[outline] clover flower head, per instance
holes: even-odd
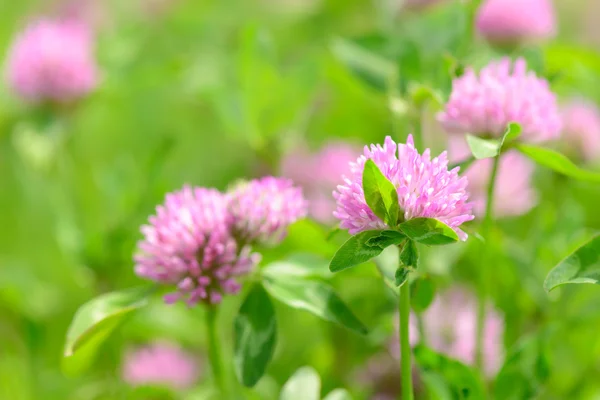
[[[366,202],[362,185],[362,176],[365,163],[369,159],[373,160],[386,178],[390,180],[397,190],[400,210],[404,220],[420,217],[435,218],[453,228],[462,240],[466,240],[467,235],[459,228],[461,224],[474,218],[471,212],[472,205],[468,202],[467,179],[458,175],[458,168],[449,171],[446,152],[432,159],[428,148],[422,155],[415,149],[412,135],[409,136],[406,144],[397,144],[388,136],[382,145],[365,146],[364,153],[350,167],[350,172],[333,194],[337,202],[337,208],[333,215],[341,221],[340,226],[353,234],[368,230],[387,229],[387,225],[372,212]]]

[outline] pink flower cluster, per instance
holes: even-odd
[[[98,72],[94,54],[94,41],[91,33],[86,25],[74,20],[55,20],[41,19],[30,24],[14,41],[9,51],[7,69],[6,73],[9,84],[18,95],[26,101],[35,103],[47,101],[63,103],[74,101],[88,93],[96,87],[98,80]]]
[[[388,135],[383,145],[365,146],[363,155],[350,165],[350,173],[334,193],[337,204],[337,208],[333,215],[341,221],[340,226],[353,234],[368,230],[389,228],[370,209],[366,202],[362,186],[362,176],[365,163],[368,158],[372,160],[397,189],[399,204],[404,220],[420,217],[435,218],[453,228],[463,241],[468,237],[458,226],[474,218],[471,212],[472,204],[468,202],[467,179],[458,175],[458,168],[449,171],[447,157],[445,152],[438,157],[431,159],[430,150],[426,149],[422,156],[415,148],[412,136],[409,136],[406,144],[396,144]]]
[[[476,17],[476,27],[480,34],[492,43],[505,44],[514,44],[529,40],[544,39],[552,37],[556,31],[556,23],[553,6],[551,0],[486,0],[481,4]]]
[[[308,206],[300,188],[294,186],[292,181],[284,178],[264,177],[264,178],[239,185],[228,194],[229,212],[233,222],[233,235],[246,243],[266,243],[279,242],[284,238],[287,226],[299,219],[306,216]]]
[[[512,150],[501,155],[495,185],[493,207],[493,212],[496,217],[506,217],[523,215],[537,204],[538,196],[532,184],[533,174],[535,167],[531,161],[516,151]],[[487,191],[493,160],[488,159],[474,161],[463,174],[468,180],[468,190],[474,206],[474,213],[478,216],[484,216],[487,197]],[[452,162],[461,162],[470,157],[471,153],[464,137],[460,136],[450,136],[449,141],[449,155]]]
[[[563,133],[563,141],[566,147],[588,162],[600,161],[600,111],[594,103],[581,99],[577,99],[571,101],[563,107],[562,113],[564,126]]]
[[[301,148],[287,155],[282,162],[281,171],[282,175],[291,179],[296,183],[302,186],[306,197],[309,202],[309,215],[318,221],[327,224],[334,222],[333,212],[335,208],[335,201],[330,195],[344,175],[350,172],[350,163],[355,160],[357,152],[355,147],[343,142],[333,142],[328,144],[316,153],[312,154],[306,149]]]
[[[258,261],[260,255],[252,252],[251,245],[262,241],[271,242],[281,239],[287,226],[306,213],[305,202],[299,189],[294,188],[288,180],[270,177],[245,183],[230,193],[224,194],[214,189],[186,186],[181,190],[167,195],[164,204],[157,207],[156,214],[149,218],[149,224],[140,228],[145,238],[138,243],[138,252],[134,257],[136,274],[141,277],[167,285],[176,285],[177,291],[164,297],[168,304],[183,299],[189,306],[202,302],[214,304],[219,303],[225,294],[235,294],[241,289],[237,278],[248,273]]]
[[[444,111],[438,115],[438,119],[448,133],[467,133],[484,136],[499,137],[503,135],[509,123],[515,122],[521,125],[523,142],[541,142],[558,139],[562,126],[561,118],[555,96],[550,90],[547,81],[536,76],[534,72],[528,71],[525,60],[519,59],[513,64],[510,59],[506,58],[489,64],[478,73],[469,67],[463,75],[454,80],[451,95]]]
[[[123,380],[132,386],[157,385],[161,385],[179,390],[191,387],[197,381],[199,374],[199,368],[194,358],[176,346],[166,343],[155,343],[144,347],[129,351],[125,356],[122,373]]]

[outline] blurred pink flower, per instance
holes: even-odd
[[[476,20],[476,26],[480,34],[492,43],[505,44],[519,43],[525,40],[545,39],[554,36],[556,29],[556,24],[554,8],[551,0],[484,0],[477,13]]]
[[[268,176],[263,178],[241,183],[227,194],[229,211],[232,223],[234,237],[240,242],[250,244],[254,243],[273,244],[279,242],[285,237],[288,226],[299,219],[305,217],[307,212],[307,203],[303,196],[301,188],[295,186],[290,179]]]
[[[177,292],[166,296],[164,300],[170,303],[183,299],[190,306],[200,302],[216,304],[220,302],[224,294],[234,294],[241,290],[236,278],[249,272],[258,260],[258,254],[252,254],[249,246],[239,246],[231,232],[231,218],[227,206],[227,197],[215,189],[197,188],[185,186],[182,190],[167,194],[165,204],[156,207],[156,215],[149,217],[149,224],[141,227],[144,239],[138,243],[138,251],[134,257],[136,275],[167,285],[177,285]]]
[[[470,365],[474,365],[475,359],[477,320],[477,302],[470,292],[461,288],[454,288],[438,295],[428,309],[422,315],[427,346],[437,351]],[[486,375],[493,376],[499,369],[503,361],[503,338],[504,322],[502,317],[489,306],[485,320],[483,349],[485,362],[484,369]],[[411,333],[410,342],[413,346],[419,343],[420,339],[417,328],[416,316],[411,315],[410,329]],[[399,349],[398,340],[392,340],[391,345],[391,352],[397,359],[399,356]]]
[[[199,376],[199,369],[198,365],[193,357],[176,346],[165,343],[155,343],[148,346],[128,351],[125,356],[122,372],[123,380],[132,386],[157,385],[161,385],[179,390],[190,388],[195,383]]]
[[[594,103],[581,99],[576,99],[570,101],[563,109],[563,121],[564,125],[563,134],[563,141],[568,149],[572,150],[585,160],[589,162],[600,160],[600,111]]]
[[[518,216],[526,213],[537,204],[538,196],[532,184],[533,173],[535,168],[534,164],[524,156],[516,151],[512,150],[501,156],[497,174],[494,193],[493,212],[496,217]],[[487,197],[487,188],[493,162],[490,158],[476,161],[462,174],[468,178],[468,190],[470,194],[470,198],[474,204],[474,214],[480,217],[484,216]],[[452,136],[449,139],[448,150],[451,163],[465,161],[471,154],[464,136]]]
[[[6,75],[9,84],[15,92],[27,102],[38,102],[51,101],[63,103],[73,101],[87,94],[96,87],[98,80],[98,72],[94,54],[94,41],[90,30],[85,24],[72,20],[57,20],[41,19],[32,23],[22,32],[18,35],[9,50]]]
[[[419,217],[435,218],[453,228],[462,240],[466,240],[467,234],[459,228],[461,224],[474,218],[471,213],[472,204],[468,202],[467,179],[458,175],[458,168],[448,171],[448,161],[445,151],[438,157],[431,159],[430,150],[426,149],[422,155],[415,149],[412,136],[410,134],[406,144],[396,144],[388,135],[383,146],[377,145],[365,146],[364,155],[359,157],[356,162],[351,163],[351,172],[344,179],[342,184],[338,186],[334,196],[337,202],[337,209],[333,215],[341,221],[340,226],[353,234],[368,230],[386,229],[387,225],[372,212],[366,202],[362,186],[362,175],[366,160],[371,159],[397,189],[400,209],[403,213],[402,218],[406,220]]]
[[[322,148],[319,152],[312,154],[306,149],[300,148],[286,156],[282,161],[281,170],[283,176],[287,177],[302,186],[309,205],[309,215],[320,222],[327,224],[335,221],[333,214],[335,207],[335,201],[331,194],[344,175],[350,173],[350,163],[356,160],[356,155],[359,150],[345,142],[331,142]]]
[[[469,67],[464,74],[453,81],[451,95],[444,111],[438,114],[438,120],[448,133],[464,134],[468,133],[481,136],[502,137],[509,123],[514,122],[521,124],[522,132],[520,139],[526,142],[543,142],[559,138],[561,127],[561,118],[555,96],[549,88],[548,82],[527,69],[525,59],[518,59],[513,63],[510,59],[506,58],[493,62],[477,73]]]

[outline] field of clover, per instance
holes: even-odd
[[[600,1],[589,0],[0,0],[0,400],[459,400],[600,400],[600,108]]]

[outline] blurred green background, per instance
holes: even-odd
[[[280,158],[305,140],[314,148],[335,137],[359,144],[380,142],[387,133],[403,140],[411,126],[407,116],[390,108],[390,95],[364,74],[353,73],[351,58],[356,57],[348,42],[375,48],[376,37],[394,38],[402,53],[398,99],[408,95],[411,82],[426,83],[447,97],[450,79],[443,61],[481,64],[497,55],[481,43],[470,43],[469,4],[451,1],[420,14],[391,14],[388,2],[363,0],[226,0],[110,1],[100,4],[97,54],[103,77],[97,90],[74,108],[58,113],[21,104],[2,82],[0,89],[0,394],[0,399],[109,399],[146,397],[127,388],[120,378],[121,355],[128,346],[168,337],[204,358],[204,329],[200,310],[187,310],[184,305],[166,306],[159,299],[108,339],[88,370],[77,371],[61,360],[67,326],[78,306],[100,293],[139,284],[133,273],[132,255],[142,225],[167,193],[187,183],[224,189],[236,179],[277,172]],[[600,339],[598,335],[600,295],[596,287],[568,288],[548,296],[541,287],[547,271],[599,226],[598,189],[586,184],[555,182],[555,176],[541,170],[536,180],[543,193],[540,205],[525,217],[501,223],[497,245],[505,257],[499,261],[494,299],[506,317],[506,349],[528,335],[546,340],[542,358],[536,352],[532,367],[523,371],[528,382],[540,378],[538,399],[600,399]],[[275,359],[253,398],[276,398],[279,386],[301,365],[313,365],[322,376],[325,393],[336,387],[348,387],[357,399],[367,398],[373,389],[355,379],[357,371],[384,346],[392,330],[393,296],[387,293],[373,268],[363,268],[333,279],[339,293],[374,332],[365,339],[296,310],[277,308],[280,333]],[[582,94],[600,102],[599,10],[595,0],[565,0],[557,3],[561,34],[554,42],[523,50],[535,69],[556,77],[552,86],[560,95]],[[435,254],[427,253],[425,265],[442,287],[455,278],[468,283],[480,265],[467,244]],[[4,56],[14,36],[31,16],[54,12],[56,3],[0,0],[0,54]],[[295,227],[282,247],[265,254],[266,261],[295,251],[314,252],[330,258],[337,245],[325,239],[329,228],[305,222]],[[222,322],[229,343],[231,322],[242,295],[225,301]],[[186,394],[188,399],[202,399],[207,373],[197,389]],[[438,150],[445,146],[435,133],[427,144]],[[533,372],[543,357],[547,374]]]

